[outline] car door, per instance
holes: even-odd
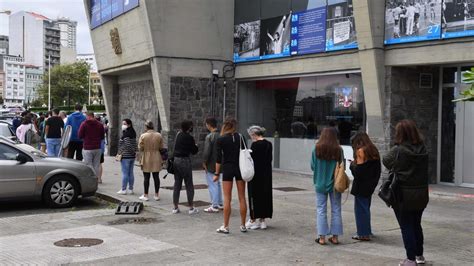
[[[25,154],[11,145],[8,145],[4,143],[0,143],[0,198],[5,198],[28,197],[34,195],[36,184],[36,174],[34,161],[28,156],[29,160],[22,165],[16,158],[19,153]]]

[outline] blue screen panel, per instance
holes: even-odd
[[[124,13],[134,8],[139,6],[139,0],[123,0],[124,2],[123,7],[124,5]]]
[[[98,27],[100,24],[101,26],[101,17],[100,0],[91,0],[91,10],[90,15],[91,17],[90,26],[92,29]]]
[[[124,10],[124,0],[112,0],[111,4],[112,12],[112,18],[114,18],[123,14]]]
[[[292,14],[291,21],[291,55],[303,54],[318,53],[325,52],[326,48],[326,6],[324,6],[303,12]]]
[[[474,2],[470,4],[466,1],[444,1],[442,9],[443,15],[443,29],[442,38],[457,38],[470,36],[474,36]]]
[[[101,22],[102,24],[112,19],[112,11],[111,0],[101,0]]]

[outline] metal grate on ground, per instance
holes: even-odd
[[[293,187],[277,187],[279,188],[274,188],[272,189],[277,190],[285,192],[291,192],[302,191],[306,191],[306,189],[304,189]]]
[[[211,205],[210,202],[200,201],[194,201],[193,204],[194,202],[194,207],[207,207]],[[182,202],[180,203],[179,204],[179,205],[188,206],[188,202]]]

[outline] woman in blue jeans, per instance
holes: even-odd
[[[339,244],[338,237],[343,234],[341,207],[341,193],[334,191],[334,170],[338,161],[344,161],[343,151],[337,139],[337,131],[333,128],[326,128],[322,130],[321,135],[312,154],[311,168],[313,171],[313,182],[315,186],[316,194],[316,201],[317,213],[316,217],[317,223],[317,230],[318,238],[315,240],[317,244],[326,245],[326,236],[331,236],[328,240],[334,244]],[[331,202],[331,223],[328,227],[327,208],[327,199],[329,198]]]
[[[130,119],[124,119],[122,122],[122,136],[119,142],[119,149],[118,153],[122,155],[121,163],[122,173],[122,188],[116,193],[121,194],[133,194],[134,180],[134,164],[138,148],[136,139],[137,135],[133,127],[132,123]],[[128,185],[128,191],[126,190]]]
[[[371,202],[371,198],[380,178],[381,170],[381,165],[379,152],[366,133],[360,132],[355,135],[352,141],[352,146],[354,153],[354,160],[351,164],[350,168],[354,178],[351,193],[355,196],[354,205],[354,211],[357,230],[357,234],[352,237],[352,239],[363,241],[369,241],[372,234],[371,225],[371,216],[370,212]]]

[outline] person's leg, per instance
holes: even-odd
[[[218,194],[217,196],[218,206],[223,206],[223,202],[222,189],[221,185],[222,183],[221,181],[222,175],[221,175],[216,183],[217,185],[216,184],[217,190],[217,194]]]
[[[242,180],[237,180],[236,182],[237,186],[239,202],[240,209],[241,223],[242,226],[245,226],[246,216],[247,212],[247,208],[245,196],[245,182]]]
[[[209,193],[212,207],[217,209],[218,208],[217,195],[217,182],[214,182],[213,179],[214,174],[210,172],[206,171],[206,178],[208,186]]]
[[[93,168],[95,175],[96,173],[96,169],[94,169],[93,164],[92,162],[93,158],[92,154],[90,150],[84,150],[83,153],[83,159],[82,161],[87,165]]]
[[[134,165],[135,159],[128,159],[129,169],[129,180],[128,182],[129,190],[133,191],[134,187]]]
[[[83,142],[77,142],[76,145],[77,145],[76,148],[76,160],[77,160],[81,161],[83,158]]]
[[[327,218],[327,199],[328,195],[323,193],[316,192],[316,200],[317,214],[316,218],[317,226],[317,233],[319,237],[323,238],[327,235],[329,234],[329,230]]]
[[[423,244],[424,246],[424,241],[423,230],[421,225],[421,221],[423,212],[423,210],[419,211],[414,212],[414,227],[416,243],[415,254],[417,256],[423,256],[424,251]]]
[[[339,236],[343,234],[342,214],[341,205],[341,193],[335,192],[336,191],[329,193],[329,195],[331,202],[331,225],[330,234],[336,237],[335,239],[337,242],[337,236]]]
[[[224,202],[224,227],[228,228],[229,224],[230,217],[231,213],[231,203],[232,193],[233,181],[223,181]]]
[[[126,191],[129,178],[128,174],[129,174],[128,164],[125,159],[122,159],[121,161],[122,179],[122,191]]]
[[[194,202],[193,204],[194,194],[194,187],[192,173],[192,167],[190,159],[185,160],[185,167],[184,171],[185,171],[183,179],[185,184],[187,197],[189,208],[192,209],[194,208]]]
[[[67,153],[67,158],[74,159],[74,155],[76,148],[76,142],[71,141],[68,146]]]
[[[183,181],[183,179],[180,173],[179,166],[177,169],[176,166],[178,166],[179,165],[175,165],[175,173],[174,176],[175,179],[173,193],[173,203],[176,210],[178,207],[179,199]]]
[[[54,151],[53,146],[52,139],[48,138],[47,137],[45,141],[46,143],[46,147],[47,155],[50,157],[54,157],[55,155],[54,156]]]
[[[99,149],[91,152],[93,156],[93,160],[92,161],[93,167],[95,170],[96,175],[99,180],[100,168],[100,164],[101,150]]]
[[[370,199],[368,198],[363,197],[359,196],[355,196],[355,212],[357,231],[357,235],[358,237],[367,238],[371,235],[370,229]]]
[[[149,185],[150,177],[150,173],[146,172],[143,172],[144,178],[144,196],[147,197],[148,197]]]
[[[400,226],[403,241],[406,252],[407,257],[408,259],[413,261],[415,260],[416,252],[415,253],[416,246],[416,242],[414,234],[413,215],[409,212],[405,212],[397,210],[395,210],[395,213]]]
[[[159,197],[160,181],[159,176],[159,172],[153,172],[152,174],[154,182],[155,192],[155,196],[158,197]]]

